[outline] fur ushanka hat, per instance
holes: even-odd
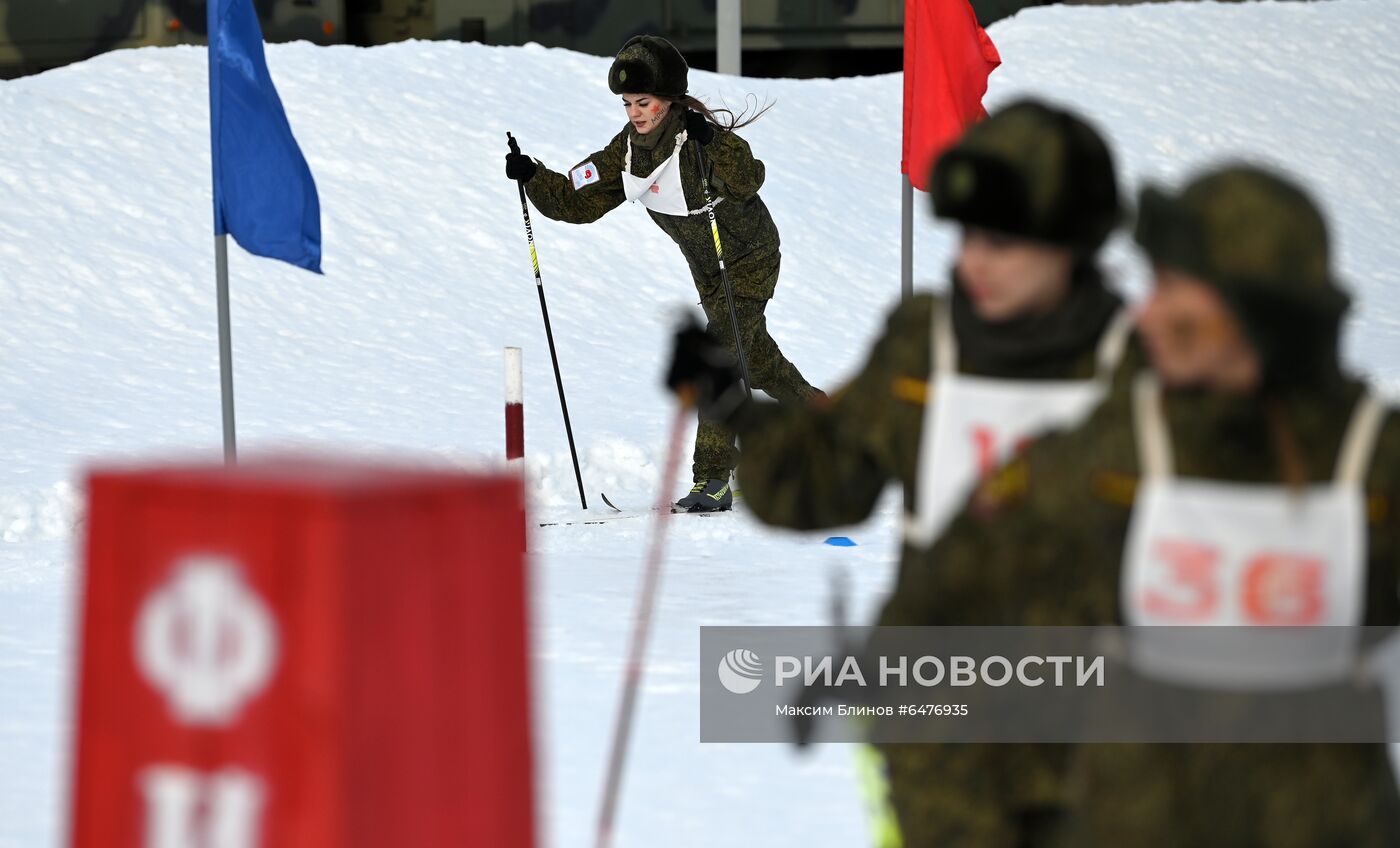
[[[686,94],[688,89],[688,65],[679,51],[666,39],[657,36],[641,35],[627,41],[617,55],[609,71],[609,87],[614,94],[639,94],[646,93],[675,98]]]
[[[1154,264],[1182,271],[1216,287],[1241,323],[1263,362],[1266,384],[1280,387],[1330,380],[1340,373],[1338,344],[1343,320],[1350,306],[1350,297],[1332,273],[1328,230],[1322,212],[1304,190],[1283,176],[1250,165],[1231,164],[1203,173],[1177,192],[1149,186],[1141,192],[1135,238]]]
[[[1009,105],[969,128],[958,142],[941,155],[934,166],[929,188],[936,216],[1003,233],[1069,247],[1086,254],[1096,252],[1119,221],[1122,213],[1112,157],[1100,134],[1076,114],[1029,99]]]

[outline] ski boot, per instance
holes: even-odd
[[[703,512],[726,511],[732,508],[733,495],[729,480],[724,478],[696,482],[688,494],[675,504],[673,512]]]

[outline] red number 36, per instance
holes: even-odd
[[[1274,552],[1262,552],[1251,557],[1240,566],[1227,568],[1218,550],[1209,546],[1185,541],[1163,540],[1153,546],[1155,584],[1143,590],[1139,598],[1142,611],[1164,623],[1203,624],[1218,618],[1233,620],[1234,616],[1222,608],[1222,599],[1228,594],[1236,594],[1240,603],[1239,615],[1245,624],[1262,625],[1304,626],[1321,623],[1326,609],[1324,586],[1325,564],[1321,558]],[[1237,593],[1227,593],[1227,588],[1237,588]]]

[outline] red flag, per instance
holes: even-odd
[[[1002,62],[993,42],[977,21],[969,0],[905,0],[904,65],[904,110],[902,168],[915,188],[927,191],[929,174],[934,158],[959,137],[966,126],[987,115],[981,104],[990,73]]]

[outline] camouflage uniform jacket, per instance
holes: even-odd
[[[925,557],[905,557],[896,590],[883,611],[883,623],[959,625],[1078,625],[1119,623],[1119,572],[1139,475],[1129,380],[1119,380],[1110,398],[1077,430],[1046,436],[985,484]],[[1065,800],[1076,811],[1063,844],[1159,846],[1375,846],[1400,844],[1400,815],[1395,784],[1383,745],[1121,745],[1084,745],[1075,752]],[[1259,484],[1280,483],[1268,423],[1258,399],[1169,391],[1163,398],[1179,477]],[[1365,625],[1400,624],[1400,416],[1391,413],[1384,424],[1367,478],[1368,530]],[[1330,480],[1344,433],[1363,386],[1340,377],[1329,386],[1276,401],[1295,435],[1310,483]]]
[[[747,143],[733,132],[717,129],[713,139],[703,150],[730,283],[737,297],[771,299],[778,276],[779,234],[767,208],[758,194],[765,177],[764,164],[753,156]],[[594,165],[599,180],[575,190],[571,178],[540,165],[526,185],[527,195],[539,211],[549,218],[575,224],[592,223],[625,201],[621,175],[629,142],[632,146],[631,174],[646,177],[674,153],[677,135],[683,126],[682,111],[675,107],[662,123],[644,138],[629,125],[605,147],[583,160]],[[694,213],[706,206],[693,143],[687,143],[680,156],[682,187],[692,215],[670,216],[647,210],[654,222],[680,247],[702,299],[710,297],[720,286],[718,262],[708,215]]]
[[[1395,786],[1383,746],[1086,745],[1078,750],[1068,780],[1052,746],[960,746],[888,747],[894,798],[909,845],[1014,845],[1021,836],[996,823],[1009,810],[975,809],[977,785],[1002,790],[1013,780],[1003,806],[1028,810],[1057,805],[1077,809],[1065,844],[1083,846],[1363,846],[1400,844]],[[1118,573],[1138,480],[1138,457],[1131,412],[1131,377],[1141,363],[1134,357],[1125,363],[1107,401],[1079,429],[1045,437],[984,484],[931,550],[904,549],[897,585],[879,620],[888,625],[1081,625],[1119,622]],[[854,523],[866,518],[887,481],[898,480],[913,491],[929,362],[929,313],[933,299],[920,296],[896,310],[860,374],[823,410],[787,410],[765,405],[746,410],[739,428],[745,449],[737,471],[750,506],[765,522],[805,529]],[[1268,430],[1257,403],[1190,393],[1169,393],[1165,403],[1179,476],[1273,484],[1279,479]],[[1396,589],[1400,560],[1400,415],[1388,416],[1366,481],[1369,507],[1367,625],[1400,622]],[[1313,480],[1327,480],[1362,386],[1340,380],[1329,388],[1281,401]],[[901,782],[924,781],[923,790],[900,787]]]
[[[861,371],[823,407],[785,407],[763,403],[748,404],[733,422],[744,446],[736,472],[749,508],[766,523],[803,530],[854,524],[868,517],[887,483],[902,483],[907,511],[916,509],[919,450],[926,404],[930,401],[933,308],[947,306],[947,300],[923,293],[896,308]],[[1065,798],[1065,746],[991,745],[882,745],[890,786],[890,796],[906,848],[994,848],[1039,845],[1040,818],[1053,821]],[[1062,371],[1037,375],[1047,379],[1090,379],[1096,374],[1096,347],[1104,325],[1087,332],[1082,349]],[[978,360],[959,337],[959,372],[993,378],[1027,378]],[[932,623],[919,609],[903,610],[901,589],[886,608],[880,624],[909,625]],[[928,549],[905,545],[900,573],[936,576]],[[1134,349],[1119,373],[1130,373],[1139,355]]]
[[[748,507],[765,523],[797,529],[814,529],[851,525],[867,519],[886,485],[896,481],[904,487],[906,509],[912,512],[917,503],[918,459],[925,404],[931,401],[931,324],[935,305],[946,306],[947,298],[922,293],[895,308],[860,373],[820,408],[785,408],[761,402],[748,405],[731,422],[743,441],[743,455],[737,470]],[[1096,374],[1097,329],[1062,371],[1037,375],[1043,379],[1090,379]],[[1008,372],[971,356],[959,338],[959,373],[992,378],[1031,379],[1028,375]],[[907,564],[923,560],[923,553],[910,548],[903,553]]]

